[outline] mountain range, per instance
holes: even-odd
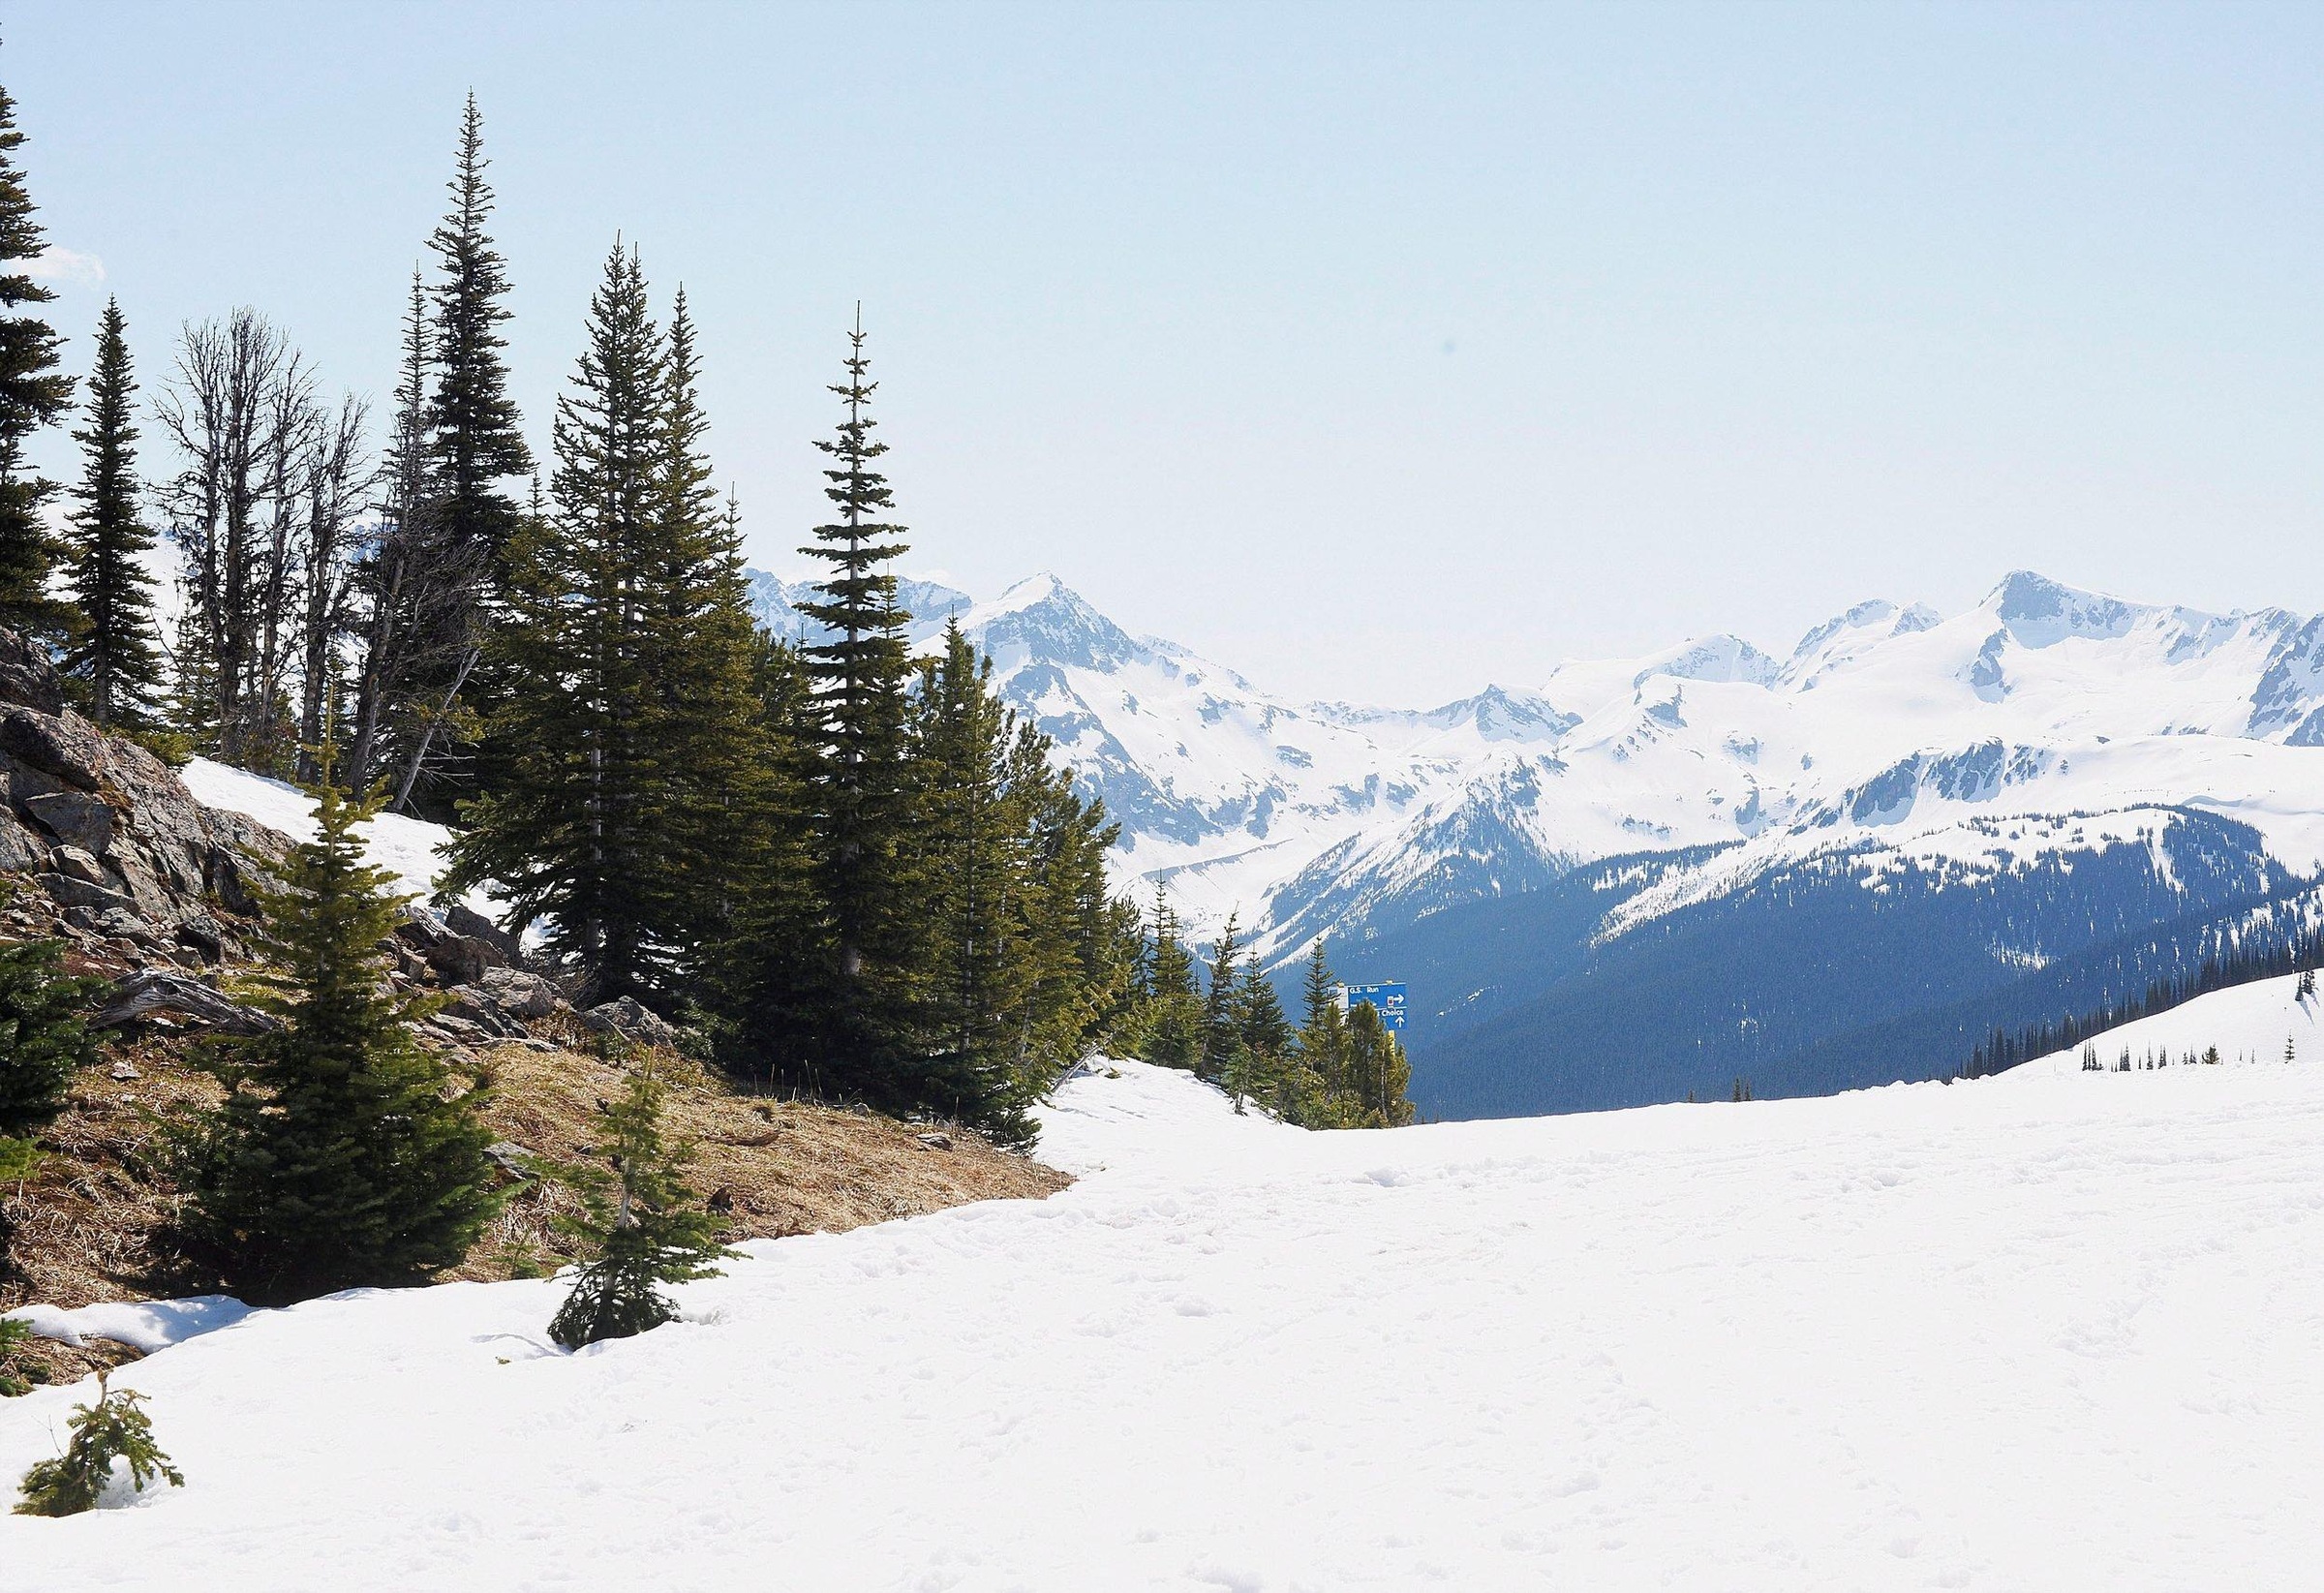
[[[1446,1116],[1622,1104],[1723,1086],[1742,1068],[1761,1094],[1944,1073],[2001,1015],[2106,995],[2108,959],[2184,920],[2195,945],[2223,918],[2302,903],[2324,856],[2324,619],[2273,608],[2221,615],[2114,598],[2019,570],[1965,614],[1868,600],[1815,628],[1781,658],[1731,634],[1694,639],[1637,659],[1557,664],[1534,686],[1497,687],[1429,709],[1291,701],[1166,639],[1131,635],[1049,574],[981,602],[934,582],[906,582],[902,597],[924,647],[954,618],[994,659],[1002,696],[1041,726],[1123,829],[1116,860],[1123,881],[1165,890],[1197,933],[1214,935],[1232,913],[1265,961],[1280,967],[1324,934],[1342,974],[1411,983],[1416,1099]],[[809,635],[797,586],[753,573],[760,622],[793,639]]]

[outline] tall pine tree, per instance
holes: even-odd
[[[483,879],[499,880],[516,926],[548,919],[547,947],[578,966],[596,999],[654,995],[668,982],[671,948],[657,918],[668,904],[660,874],[669,773],[663,757],[659,635],[657,614],[666,484],[666,342],[653,319],[638,255],[616,242],[591,304],[585,351],[557,412],[551,513],[526,523],[508,551],[508,621],[495,632],[493,649],[509,694],[497,708],[489,734],[509,751],[500,780],[468,810],[473,826],[453,842],[443,890],[454,893]]]
[[[1213,950],[1209,983],[1202,1013],[1202,1058],[1198,1071],[1207,1079],[1221,1083],[1239,1048],[1239,1012],[1238,995],[1240,951],[1238,915],[1232,912]]]
[[[926,997],[931,1046],[956,1064],[959,1087],[984,1093],[1007,1080],[1017,1050],[1017,1017],[1029,993],[1028,940],[1020,932],[1021,830],[1007,785],[1013,718],[991,690],[991,660],[978,658],[956,623],[946,628],[944,656],[926,667],[917,700],[925,819],[919,837],[928,866],[932,973]]]
[[[705,447],[708,425],[698,394],[700,360],[684,289],[675,298],[663,368],[653,568],[646,573],[655,596],[647,608],[653,678],[659,691],[655,720],[666,787],[659,796],[666,814],[651,868],[660,896],[654,914],[675,953],[665,983],[696,965],[704,949],[729,932],[740,899],[729,870],[738,848],[749,842],[763,785],[794,777],[794,771],[776,758],[763,725],[754,679],[757,651],[737,512],[717,501]]]
[[[0,88],[0,625],[60,639],[76,627],[73,609],[48,595],[46,584],[58,555],[56,540],[44,524],[42,509],[57,488],[32,472],[23,450],[30,436],[55,421],[71,402],[73,381],[58,373],[60,337],[44,318],[19,311],[53,300],[55,293],[11,263],[35,260],[44,252],[44,240],[16,156],[25,137],[15,126],[14,99]]]
[[[465,105],[450,190],[453,207],[429,240],[443,273],[435,291],[437,384],[428,414],[439,512],[456,540],[479,542],[498,551],[515,532],[520,509],[502,483],[530,474],[534,467],[516,406],[508,394],[502,325],[511,318],[505,302],[509,287],[505,261],[486,230],[494,200],[482,150],[480,114],[473,92]]]
[[[495,590],[522,515],[505,483],[535,469],[508,384],[502,325],[510,319],[506,266],[486,229],[495,200],[482,149],[480,113],[472,92],[466,101],[450,182],[451,208],[428,241],[439,266],[427,353],[436,379],[415,443],[425,452],[426,468],[409,505],[420,511],[421,597],[404,617],[417,631],[401,649],[400,710],[388,722],[412,727],[399,740],[395,807],[401,812],[420,802],[440,812],[476,784],[466,753],[477,728],[470,704],[497,702],[506,689],[483,644],[494,618]]]
[[[138,433],[134,423],[135,381],[118,301],[108,299],[100,326],[83,427],[72,434],[83,452],[83,475],[77,489],[68,583],[85,623],[64,655],[61,667],[90,718],[105,728],[144,729],[155,725],[164,676],[152,592],[156,584],[140,559],[155,546],[155,536],[142,524],[135,447]]]
[[[893,565],[905,551],[887,477],[875,468],[888,446],[874,437],[870,406],[873,391],[859,312],[845,362],[845,380],[830,388],[845,405],[836,438],[815,443],[830,457],[825,493],[838,511],[801,551],[830,566],[803,611],[824,633],[805,648],[819,753],[810,766],[809,797],[814,826],[819,893],[830,923],[833,999],[823,1069],[827,1088],[891,1106],[921,1105],[929,1080],[915,1031],[924,971],[922,882],[913,877],[914,771],[907,736],[907,615],[899,607]]]

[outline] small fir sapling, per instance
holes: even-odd
[[[644,1333],[675,1318],[676,1307],[659,1287],[719,1275],[718,1261],[738,1254],[717,1241],[718,1220],[697,1207],[683,1175],[689,1148],[665,1145],[660,1124],[667,1088],[647,1065],[636,1065],[622,1099],[602,1106],[610,1172],[575,1167],[545,1168],[576,1189],[583,1201],[583,1213],[559,1224],[564,1231],[595,1247],[596,1254],[576,1272],[571,1291],[549,1326],[550,1336],[566,1349]]]
[[[28,1393],[33,1385],[47,1381],[46,1369],[19,1359],[32,1336],[29,1325],[20,1320],[0,1317],[0,1398],[15,1397]]]
[[[76,1069],[96,1060],[100,1042],[86,1030],[81,1014],[95,994],[107,987],[105,980],[65,975],[59,967],[65,945],[59,940],[40,939],[0,947],[0,1136],[22,1137],[50,1123],[62,1111],[66,1088]]]
[[[23,1477],[15,1515],[66,1516],[95,1509],[114,1476],[117,1461],[126,1461],[134,1487],[141,1493],[157,1476],[172,1486],[184,1486],[184,1477],[156,1444],[148,1416],[141,1408],[142,1396],[131,1391],[109,1391],[105,1372],[98,1373],[100,1398],[94,1406],[76,1406],[69,1424],[73,1435],[62,1456],[35,1463]]]

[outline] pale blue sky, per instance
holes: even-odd
[[[1560,657],[1634,652],[1722,628],[1783,650],[1813,621],[1869,595],[1964,606],[2011,567],[2196,606],[2324,605],[2324,10],[2232,6],[1055,6],[109,5],[13,6],[0,65],[32,140],[23,156],[54,244],[103,261],[59,306],[78,365],[104,291],[120,294],[147,378],[159,379],[178,322],[250,302],[282,322],[336,384],[384,392],[404,282],[439,211],[461,93],[480,95],[515,290],[517,391],[537,438],[574,352],[587,293],[616,229],[640,241],[658,291],[686,282],[704,331],[717,464],[742,492],[754,556],[782,571],[819,506],[813,451],[850,307],[864,299],[913,563],[982,593],[1047,567],[1131,628],[1172,635],[1282,691],[1415,703],[1543,678]]]

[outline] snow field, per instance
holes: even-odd
[[[1046,1203],[993,1203],[841,1235],[759,1243],[721,1279],[686,1288],[687,1322],[570,1358],[546,1347],[553,1283],[361,1293],[255,1315],[125,1368],[191,1486],[63,1523],[0,1516],[0,1588],[302,1589],[1335,1590],[1358,1588],[2254,1588],[2303,1586],[2324,1547],[2324,1066],[2224,1068],[1898,1088],[1836,1097],[1318,1136],[1229,1115],[1214,1091],[1129,1062],[1068,1084],[1049,1117],[1050,1154],[1087,1176]],[[0,1478],[48,1453],[75,1390],[0,1403]]]
[[[314,835],[314,799],[295,785],[203,758],[193,758],[178,774],[193,796],[205,806],[240,812],[298,841]],[[451,836],[444,826],[398,814],[381,812],[363,828],[367,861],[398,875],[400,890],[427,901],[444,863],[438,850]],[[490,899],[479,889],[463,899],[479,912],[492,910]]]
[[[2216,1045],[2223,1064],[2282,1065],[2287,1040],[2292,1044],[2295,1064],[2324,1063],[2324,998],[2298,999],[2299,974],[2290,974],[2214,991],[2166,1011],[2116,1026],[2091,1041],[2107,1070],[2115,1069],[2125,1048],[2131,1054],[2134,1070],[2143,1071],[2148,1057],[2168,1055],[2171,1070],[2180,1067],[2187,1052],[2199,1057]],[[2099,1075],[2083,1073],[2083,1046],[2075,1046],[2031,1060],[1996,1077],[2017,1081],[2066,1075],[2096,1081]]]

